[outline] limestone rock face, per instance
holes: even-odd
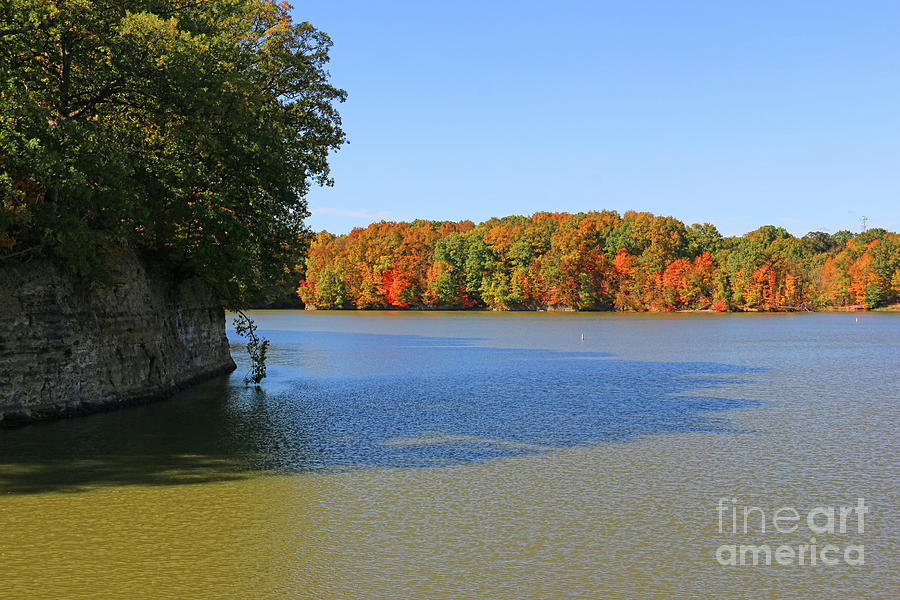
[[[225,332],[224,310],[201,280],[177,278],[172,272],[140,259],[133,251],[123,250],[105,284],[86,284],[50,260],[36,259],[28,262],[0,261],[0,426],[13,426],[36,420],[65,417],[159,399],[193,383],[235,369]]]

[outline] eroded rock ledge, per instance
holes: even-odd
[[[177,277],[170,271],[140,258],[127,249],[118,256],[106,283],[89,285],[48,259],[35,259],[28,262],[0,261],[0,426],[14,426],[40,420],[80,415],[164,398],[189,385],[235,369],[226,336],[224,310],[202,281]]]

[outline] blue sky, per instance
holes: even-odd
[[[900,2],[689,2],[487,2],[371,2],[321,0],[297,3],[293,14],[328,33],[333,40],[331,71],[334,83],[350,93],[341,111],[350,143],[331,158],[335,186],[310,192],[310,228],[342,233],[377,220],[474,220],[540,211],[643,210],[676,217],[686,223],[711,222],[725,235],[742,234],[766,223],[782,226],[798,236],[812,230],[860,229],[860,216],[868,216],[868,224],[900,232]]]

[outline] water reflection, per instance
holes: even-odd
[[[753,406],[755,402],[714,396],[709,389],[739,383],[758,369],[707,362],[650,362],[618,360],[602,353],[490,348],[477,345],[478,340],[397,335],[266,331],[272,342],[270,374],[263,391],[241,385],[241,372],[202,384],[163,403],[0,433],[0,489],[13,494],[135,484],[170,485],[239,478],[258,471],[300,472],[385,467],[429,467],[454,465],[608,441],[626,441],[642,435],[675,432],[735,432],[735,428],[713,412]]]

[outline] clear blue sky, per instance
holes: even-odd
[[[742,234],[764,224],[780,225],[798,236],[812,230],[860,229],[860,216],[869,216],[869,224],[900,232],[900,2],[637,1],[583,2],[428,2],[315,0],[295,3],[295,18],[309,21],[333,37],[332,80],[350,94],[341,111],[351,144],[332,157],[335,188],[315,189],[309,196],[311,228],[341,233],[380,219],[484,220],[491,217],[540,211],[643,210],[674,216],[686,223],[713,222],[725,235]]]

